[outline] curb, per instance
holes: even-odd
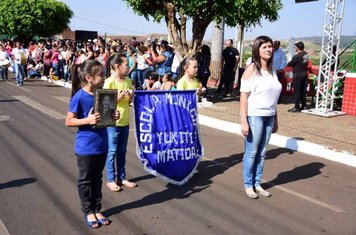
[[[72,89],[70,88],[72,88],[71,83],[62,81],[53,81],[53,85],[54,84],[68,88]],[[47,78],[42,76],[40,80],[47,81],[50,83],[48,79]]]
[[[273,145],[278,147],[287,148],[291,150],[300,152],[325,159],[344,164],[349,166],[356,167],[356,156],[352,154],[344,152],[339,152],[328,149],[324,146],[316,144],[306,141],[284,136],[277,134],[272,134],[269,144]],[[239,124],[221,120],[202,115],[199,115],[199,124],[206,126],[223,131],[231,133],[242,136],[241,131],[241,125]]]

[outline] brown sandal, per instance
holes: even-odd
[[[116,192],[120,191],[122,190],[120,186],[119,186],[114,182],[107,182],[107,186],[111,191]]]

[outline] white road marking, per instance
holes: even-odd
[[[0,218],[0,234],[3,235],[9,235],[9,233],[2,221]]]
[[[6,115],[0,115],[0,122],[6,121],[10,119],[10,116]]]
[[[65,119],[66,116],[63,114],[55,111],[37,102],[32,99],[25,96],[11,96],[14,98],[19,100],[29,106],[39,111],[56,119]]]
[[[330,210],[338,213],[342,213],[345,211],[340,208],[332,205],[330,205],[328,204],[319,200],[315,199],[312,198],[302,194],[286,188],[275,184],[273,183],[267,183],[275,188],[280,190],[284,192],[292,195],[307,201],[322,207],[326,208]],[[215,163],[214,165],[210,165],[209,167],[222,166],[228,169],[236,169],[235,167],[227,166],[226,164],[222,163],[220,163],[212,159],[210,159],[206,157],[203,158],[206,159],[210,161]],[[267,182],[262,182],[265,183]]]
[[[326,208],[335,212],[340,213],[344,212],[345,211],[340,208],[335,206],[333,206],[318,200],[312,198],[304,195],[300,193],[294,191],[283,187],[281,186],[276,185],[273,183],[266,183],[286,193],[291,194],[295,196],[310,202],[318,205],[322,207]]]
[[[10,83],[6,83],[12,86],[15,86],[19,88],[28,92],[32,92],[32,91],[22,86],[17,86],[16,84]]]
[[[54,98],[65,103],[69,104],[70,100],[70,97],[66,96],[51,96]]]

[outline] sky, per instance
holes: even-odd
[[[70,28],[73,30],[87,30],[98,31],[99,34],[116,35],[147,35],[151,33],[165,33],[167,32],[164,20],[160,23],[154,22],[153,20],[147,21],[143,16],[139,16],[132,11],[123,0],[60,0],[68,5],[74,13],[74,17],[71,19]],[[245,39],[253,39],[260,35],[267,35],[274,39],[284,39],[314,36],[321,36],[323,31],[326,0],[320,0],[313,2],[295,4],[295,0],[282,0],[283,7],[279,12],[279,19],[274,22],[262,21],[261,26],[247,29],[245,35]],[[342,35],[356,35],[356,19],[355,15],[356,9],[356,0],[345,0],[343,23],[342,24]],[[236,28],[225,27],[225,38],[236,39]],[[210,40],[212,37],[212,25],[208,27],[204,40]],[[187,28],[187,40],[191,39],[191,21],[188,21]]]

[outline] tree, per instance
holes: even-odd
[[[5,34],[16,35],[21,40],[27,40],[32,39],[33,36],[37,35],[46,37],[60,33],[67,28],[73,13],[67,5],[62,2],[59,2],[55,0],[0,0],[0,34]]]
[[[220,22],[223,18],[226,24],[233,27],[239,25],[244,28],[259,25],[262,19],[266,19],[270,21],[274,21],[278,19],[278,12],[282,7],[281,0],[195,0],[186,1],[184,0],[125,0],[127,3],[137,14],[142,15],[149,21],[151,17],[155,21],[159,22],[164,18],[167,25],[168,32],[173,43],[182,54],[194,54],[201,44],[207,28],[212,21]],[[188,45],[186,35],[186,25],[188,19],[192,19],[192,37],[190,45]]]

